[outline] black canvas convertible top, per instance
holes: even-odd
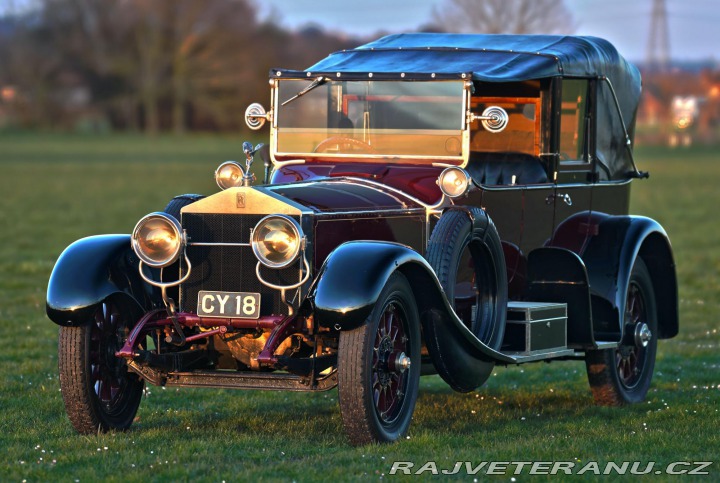
[[[471,73],[475,80],[490,82],[520,81],[558,76],[579,77],[607,76],[614,82],[627,78],[639,82],[639,74],[636,68],[623,59],[612,44],[603,39],[594,37],[539,35],[444,34],[423,33],[389,35],[353,49],[334,53],[307,69],[312,72],[400,73],[413,74],[448,74]]]
[[[390,35],[353,49],[336,52],[303,71],[273,69],[270,77],[309,78],[323,75],[331,78],[388,80],[393,79],[410,81],[449,78],[469,78],[481,82],[514,82],[557,77],[599,79],[597,94],[597,110],[598,122],[596,155],[600,163],[600,179],[625,180],[629,173],[637,173],[627,145],[628,140],[632,141],[636,115],[641,89],[640,71],[622,57],[611,43],[601,38],[586,36],[411,33]]]

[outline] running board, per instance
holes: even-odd
[[[583,350],[568,347],[567,340],[567,303],[523,302],[514,301],[508,303],[506,328],[501,353],[505,356],[513,360],[515,364],[562,358],[582,358]],[[610,341],[595,341],[593,349],[597,350],[613,349],[618,347],[618,343]]]
[[[563,358],[578,359],[584,359],[584,351],[567,348],[559,348],[557,349],[541,350],[530,353],[503,351],[503,355],[513,358],[516,364]],[[616,349],[619,343],[610,341],[596,341],[594,350]]]
[[[574,358],[577,354],[575,350],[571,349],[556,349],[558,350],[538,351],[532,354],[527,354],[516,352],[503,352],[503,354],[514,359],[515,364],[519,364],[539,361],[560,358]]]

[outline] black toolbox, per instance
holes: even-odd
[[[557,349],[565,349],[567,345],[567,304],[554,303],[524,302],[513,301],[508,303],[507,316],[507,321],[502,349],[505,352],[517,353],[521,355],[530,355],[542,352],[550,352]]]

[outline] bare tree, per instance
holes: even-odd
[[[243,112],[248,102],[267,99],[269,91],[264,73],[273,67],[305,68],[330,51],[353,47],[362,41],[312,27],[293,32],[273,23],[273,18],[258,21],[256,0],[22,0],[24,6],[34,2],[35,8],[12,18],[0,16],[0,83],[17,87],[18,97],[27,104],[18,109],[21,125],[55,126],[69,128],[87,121],[117,128],[144,129],[149,135],[172,128],[177,134],[192,129],[236,130],[242,128]]]
[[[165,2],[145,2],[138,0],[134,2],[132,13],[134,14],[132,42],[133,50],[136,56],[137,68],[137,77],[135,81],[144,115],[146,133],[153,135],[160,130],[159,103],[163,92],[165,75],[169,66],[169,61],[167,51],[167,18],[170,11],[169,5]]]
[[[572,15],[565,5],[563,0],[446,0],[440,8],[434,8],[435,23],[447,32],[471,33],[546,34],[567,34],[575,31],[576,25]]]
[[[247,87],[246,78],[250,73],[256,46],[252,45],[256,22],[254,8],[247,2],[220,0],[174,0],[171,21],[170,71],[172,92],[172,122],[174,132],[179,134],[185,131],[188,122],[187,115],[188,107],[198,114],[214,119],[216,125],[225,127],[237,123],[240,107],[237,103],[240,91]]]

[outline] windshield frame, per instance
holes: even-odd
[[[460,154],[456,156],[446,155],[398,154],[387,154],[359,153],[355,154],[324,152],[283,152],[278,150],[278,110],[282,109],[281,105],[283,101],[279,99],[280,91],[280,82],[293,81],[306,81],[305,85],[298,82],[298,91],[302,90],[316,80],[315,78],[289,76],[282,79],[271,79],[271,109],[273,113],[270,132],[270,145],[271,157],[274,164],[281,165],[287,162],[308,161],[320,161],[344,163],[357,162],[412,164],[433,164],[449,166],[464,166],[467,161],[470,143],[469,124],[467,120],[467,115],[472,87],[472,82],[457,78],[428,78],[426,82],[462,82],[461,106],[457,114],[460,121],[460,129],[458,133],[461,145]],[[371,73],[361,78],[355,77],[351,80],[357,82],[398,83],[417,83],[418,79],[374,79]],[[331,85],[335,79],[328,76],[324,82]],[[290,102],[302,102],[301,98]]]

